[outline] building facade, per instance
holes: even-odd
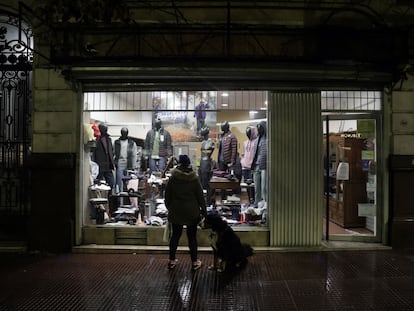
[[[268,95],[267,115],[269,152],[268,185],[269,223],[264,240],[265,246],[319,246],[324,239],[324,196],[323,125],[348,113],[370,113],[369,119],[375,120],[377,154],[375,202],[376,233],[369,237],[353,236],[350,240],[362,240],[398,246],[413,245],[408,237],[414,231],[411,222],[413,216],[404,185],[411,181],[414,123],[412,60],[413,55],[412,4],[406,2],[382,1],[354,4],[343,1],[292,2],[282,1],[261,1],[248,4],[241,2],[183,2],[168,5],[152,2],[119,1],[112,7],[104,1],[97,1],[93,10],[87,2],[69,7],[56,3],[37,4],[24,1],[2,4],[5,14],[12,14],[33,27],[33,69],[30,146],[27,168],[31,172],[30,201],[26,219],[27,237],[31,248],[66,252],[74,245],[81,245],[92,229],[84,225],[84,211],[87,205],[85,173],[88,155],[85,151],[83,126],[86,121],[85,94],[101,92],[215,91],[266,91]],[[365,109],[323,108],[324,92],[381,92],[380,111]]]

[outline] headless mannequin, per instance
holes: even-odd
[[[209,132],[210,132],[208,127],[203,127],[200,132],[201,136],[202,136],[203,140],[201,144],[201,156],[200,163],[199,172],[198,172],[201,185],[207,192],[207,204],[209,204],[211,200],[211,192],[209,184],[210,180],[212,176],[212,172],[214,165],[213,161],[211,157],[215,147],[214,141],[209,137]]]
[[[128,137],[128,130],[125,126],[121,130],[121,134],[120,138],[115,141],[115,154],[114,159],[116,170],[116,181],[117,187],[119,191],[123,191],[123,178],[127,169],[131,170],[135,169],[136,165],[137,157],[137,147],[134,141]]]

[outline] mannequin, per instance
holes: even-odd
[[[94,154],[94,162],[98,163],[99,169],[99,173],[97,177],[98,180],[106,179],[105,180],[112,190],[114,186],[114,180],[113,171],[114,167],[113,154],[113,148],[112,141],[109,134],[107,132],[108,129],[106,125],[102,124],[99,124],[99,130],[101,134],[99,139],[97,142],[96,148]]]
[[[246,135],[248,139],[247,140],[243,142],[243,149],[241,157],[241,163],[243,172],[243,176],[245,180],[250,179],[252,178],[251,173],[251,169],[253,160],[255,155],[255,151],[254,147],[256,142],[257,136],[257,131],[256,127],[252,126],[248,126],[246,129]]]
[[[252,181],[252,164],[255,154],[255,147],[257,136],[257,128],[254,126],[248,126],[246,129],[246,135],[248,138],[243,144],[243,148],[241,161],[242,169],[242,175],[245,183],[250,184]],[[247,187],[248,191],[249,202],[254,201],[252,192],[253,192],[251,187]]]
[[[119,139],[115,140],[114,145],[115,152],[114,161],[115,166],[116,170],[116,183],[119,191],[123,191],[123,182],[122,178],[125,174],[124,175],[126,169],[132,170],[136,168],[137,154],[137,147],[135,142],[127,136],[129,132],[125,126],[121,130],[121,135]]]
[[[267,199],[267,144],[266,123],[267,122],[263,121],[256,125],[257,129],[258,137],[256,141],[255,155],[252,164],[254,184],[255,184],[255,204],[257,204],[262,200],[266,201]]]
[[[233,166],[236,162],[237,154],[237,145],[238,143],[237,138],[230,130],[228,121],[224,121],[221,125],[222,135],[221,133],[220,137],[218,159],[219,170],[225,171],[232,170]]]
[[[172,155],[171,135],[168,131],[162,128],[162,122],[160,119],[156,119],[153,128],[147,132],[145,141],[144,146],[146,158],[149,159],[149,167],[151,171],[163,171],[165,167],[166,163],[166,159]]]
[[[207,204],[210,204],[211,198],[211,192],[209,183],[211,178],[213,174],[212,172],[214,167],[214,162],[211,158],[213,152],[215,148],[215,144],[213,140],[209,136],[210,131],[208,127],[203,127],[200,132],[201,136],[202,136],[203,140],[201,144],[201,153],[200,166],[198,171],[199,179],[203,189],[207,191]]]

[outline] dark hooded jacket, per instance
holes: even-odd
[[[266,122],[262,121],[259,123],[263,130],[263,132],[256,140],[256,145],[255,147],[256,151],[254,159],[253,158],[252,168],[257,168],[257,167],[261,170],[265,170],[267,167],[267,131]]]
[[[168,221],[171,223],[185,225],[195,225],[201,221],[201,215],[206,215],[206,205],[202,188],[197,175],[190,167],[186,167],[179,165],[177,168],[173,169],[165,190],[165,204],[168,210]]]
[[[93,155],[94,156],[93,160],[99,165],[100,172],[105,172],[114,170],[113,149],[112,140],[110,136],[107,132],[107,127],[101,123],[99,127],[101,135],[99,140],[97,142],[95,151]]]

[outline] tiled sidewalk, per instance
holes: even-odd
[[[157,310],[311,310],[414,310],[414,254],[387,251],[357,251],[256,253],[250,260],[246,268],[237,274],[229,275],[208,271],[207,266],[212,259],[209,253],[201,253],[200,258],[206,263],[200,270],[192,272],[188,253],[178,253],[179,265],[172,271],[167,270],[167,254],[71,254],[40,256],[0,254],[0,310]]]

